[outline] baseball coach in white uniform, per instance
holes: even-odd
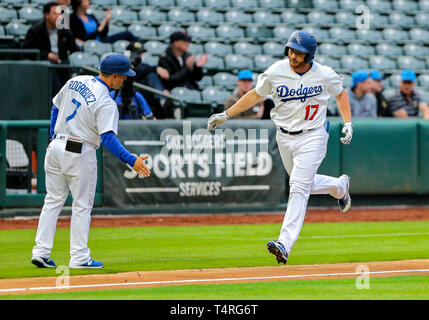
[[[132,155],[124,148],[116,137],[118,128],[119,115],[116,104],[109,95],[110,89],[119,89],[128,76],[132,77],[136,74],[130,67],[130,62],[124,55],[116,53],[109,53],[102,57],[100,63],[100,73],[98,77],[84,75],[71,78],[53,99],[50,133],[51,141],[48,146],[45,159],[46,187],[47,192],[39,221],[31,262],[40,268],[52,268],[57,267],[50,256],[53,244],[58,216],[70,191],[73,199],[70,232],[70,268],[103,268],[102,262],[91,259],[88,242],[91,214],[96,189],[97,169],[96,150],[101,143],[123,162],[127,163],[142,176],[147,177],[151,174],[144,161],[147,157],[136,157]]]
[[[341,211],[346,212],[350,209],[351,203],[349,192],[349,178],[346,174],[336,178],[318,174],[317,171],[326,154],[329,135],[328,130],[325,126],[329,95],[335,96],[344,124],[342,131],[345,136],[340,139],[342,143],[349,144],[352,138],[353,129],[349,101],[346,91],[342,88],[342,78],[330,67],[320,64],[313,60],[317,46],[316,38],[311,34],[305,31],[296,31],[290,37],[285,47],[285,53],[286,58],[273,64],[263,73],[259,75],[256,87],[245,95],[229,109],[222,113],[212,115],[208,121],[208,129],[213,130],[224,122],[251,107],[264,96],[272,95],[275,105],[270,114],[277,128],[276,138],[279,150],[284,166],[290,177],[290,191],[287,208],[278,240],[268,242],[267,247],[270,253],[275,255],[278,263],[286,263],[292,248],[298,237],[303,223],[310,194],[329,194],[337,199]]]

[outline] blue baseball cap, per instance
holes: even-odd
[[[371,77],[374,80],[378,81],[384,79],[383,75],[379,72],[376,70],[374,69],[370,71]]]
[[[356,71],[356,72],[352,74],[352,84],[351,88],[354,88],[357,84],[366,81],[368,78],[369,80],[370,75],[367,71],[361,70],[360,71]]]
[[[122,54],[118,53],[107,53],[101,57],[100,64],[100,71],[107,73],[114,74],[119,74],[133,77],[137,74],[130,68],[130,62],[128,58]]]
[[[404,81],[408,81],[415,82],[416,80],[416,74],[411,70],[403,70],[403,72],[401,74],[401,80]]]
[[[252,71],[248,70],[241,70],[238,74],[238,80],[242,80],[247,79],[253,80],[253,75]]]

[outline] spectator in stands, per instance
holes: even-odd
[[[244,95],[253,88],[253,75],[252,71],[248,70],[242,70],[238,73],[237,86],[232,95],[226,100],[224,106],[225,110],[229,109],[233,105]],[[263,98],[252,108],[240,114],[235,118],[240,119],[259,119],[263,118],[264,114],[264,103],[267,99]]]
[[[372,81],[370,78],[370,73],[363,70],[355,72],[352,76],[352,84],[351,88],[347,89],[348,96],[349,96],[351,111],[353,117],[358,117],[377,118],[377,102],[375,96],[371,92]]]
[[[164,53],[160,56],[158,65],[168,71],[168,77],[162,79],[163,85],[167,90],[171,90],[176,87],[184,87],[197,90],[199,89],[197,82],[201,80],[203,76],[202,67],[208,62],[208,58],[207,54],[203,54],[196,58],[188,52],[190,42],[193,39],[185,33],[180,31],[178,31],[171,34],[169,38],[170,40],[170,44],[166,49]]]
[[[140,92],[133,90],[132,85],[132,79],[130,84],[126,82],[130,82],[130,79],[127,79],[123,86],[118,90],[111,90],[110,95],[112,98],[117,103],[120,119],[126,119],[124,120],[135,119],[153,119],[153,113],[146,100]]]
[[[429,108],[426,102],[424,102],[422,97],[420,93],[414,90],[415,85],[417,77],[415,73],[411,70],[404,70],[401,74],[401,80],[399,84],[399,88],[394,95],[388,98],[388,107],[394,117],[401,118],[415,117],[419,116],[419,111],[424,119],[429,119]]]
[[[79,49],[76,45],[74,37],[70,30],[62,28],[63,29],[57,29],[56,23],[60,16],[59,4],[56,2],[48,2],[43,7],[43,11],[44,19],[32,25],[27,32],[23,44],[23,48],[34,49],[40,49],[40,60],[48,60],[54,64],[69,64],[68,56]],[[53,76],[53,96],[57,93],[70,77],[68,69],[54,69],[52,74]]]
[[[88,40],[98,40],[107,43],[113,43],[119,40],[138,41],[138,39],[131,32],[127,31],[120,32],[110,36],[107,36],[109,28],[109,23],[112,17],[112,10],[110,9],[106,10],[104,19],[100,23],[94,15],[85,13],[90,7],[90,0],[71,0],[71,4],[73,12],[70,17],[70,26],[73,33],[79,46],[83,46],[84,42]]]
[[[371,88],[370,92],[375,95],[377,103],[377,116],[382,117],[391,117],[392,115],[389,110],[388,107],[387,99],[385,97],[383,93],[383,86],[382,81],[384,78],[382,74],[376,70],[375,69],[370,71],[370,76],[372,80],[371,84]]]

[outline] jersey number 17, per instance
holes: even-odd
[[[306,111],[305,120],[313,120],[318,111],[319,105],[307,105],[305,108]],[[311,116],[310,114],[311,112]]]

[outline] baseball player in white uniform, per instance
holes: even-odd
[[[116,103],[109,96],[109,89],[119,89],[128,76],[134,76],[135,72],[131,70],[129,60],[121,54],[111,53],[103,56],[100,62],[100,73],[99,77],[89,76],[78,76],[70,79],[53,99],[53,104],[51,118],[51,141],[47,149],[45,160],[46,182],[47,193],[39,221],[31,262],[41,268],[56,268],[55,262],[50,258],[58,217],[70,190],[73,198],[70,232],[70,268],[103,268],[103,263],[92,259],[87,245],[92,211],[96,187],[97,171],[96,149],[100,146],[100,142],[115,155],[136,170],[142,176],[147,177],[151,174],[144,161],[148,156],[138,158],[128,152],[120,143],[116,137],[117,133],[119,115]]]
[[[313,35],[304,31],[296,31],[290,37],[286,45],[284,55],[288,57],[273,64],[263,73],[259,75],[256,87],[245,95],[229,109],[222,113],[212,115],[208,121],[208,129],[213,130],[224,122],[251,107],[264,96],[272,96],[275,105],[270,114],[277,128],[276,139],[284,166],[290,177],[290,191],[287,208],[278,240],[268,242],[267,247],[270,253],[275,255],[278,263],[286,263],[292,248],[298,237],[303,223],[310,194],[329,194],[337,199],[341,211],[345,213],[350,209],[351,203],[349,192],[349,177],[345,174],[338,178],[317,174],[318,169],[326,154],[329,135],[325,124],[329,94],[335,97],[344,123],[342,132],[346,136],[339,138],[343,144],[349,144],[352,138],[353,128],[349,100],[346,92],[342,86],[342,78],[331,68],[313,61],[317,45],[317,41]]]

